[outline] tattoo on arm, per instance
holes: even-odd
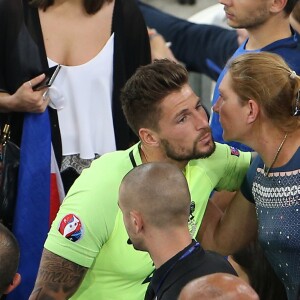
[[[77,290],[81,283],[88,269],[70,261],[59,256],[45,249],[44,249],[35,286],[30,298],[30,300],[50,300],[67,299],[73,295]]]

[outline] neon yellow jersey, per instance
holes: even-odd
[[[45,244],[45,248],[52,252],[73,262],[89,268],[87,273],[80,287],[72,299],[121,300],[119,299],[143,300],[146,289],[150,280],[150,276],[155,269],[148,253],[134,250],[132,245],[127,244],[128,236],[123,221],[122,214],[118,206],[118,193],[121,180],[134,166],[142,163],[137,145],[125,151],[118,151],[103,155],[92,163],[91,167],[83,171],[82,175],[77,179],[60,208],[59,212],[52,226]],[[211,191],[215,188],[220,189],[234,190],[238,189],[248,168],[250,161],[250,153],[235,152],[226,145],[217,144],[216,151],[210,158],[190,161],[184,171],[189,185],[192,198],[190,219],[189,224],[191,232],[194,238],[200,226]]]

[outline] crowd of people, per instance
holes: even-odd
[[[233,30],[211,25],[195,24],[168,14],[140,1],[132,0],[22,0],[2,0],[0,4],[0,97],[1,125],[10,124],[10,137],[21,149],[17,197],[14,204],[14,218],[0,227],[0,295],[7,294],[6,299],[162,299],[229,299],[300,300],[299,170],[300,120],[300,83],[299,0],[246,1],[222,0],[228,24]],[[210,114],[189,83],[189,71],[204,73],[216,81]],[[56,65],[62,66],[51,87],[35,88],[45,77],[45,70]],[[241,40],[236,29],[247,29],[247,37]],[[214,198],[226,199],[224,208]]]
[[[45,294],[50,293],[47,286],[57,290],[64,290],[67,283],[54,281],[50,276],[44,276],[53,272],[53,267],[67,279],[69,273],[76,274],[77,284],[73,298],[117,298],[121,294],[128,299],[141,299],[145,293],[149,277],[155,269],[149,255],[136,251],[127,244],[128,236],[123,223],[121,212],[118,208],[118,191],[122,179],[131,169],[141,164],[155,161],[172,163],[185,171],[192,199],[188,223],[191,235],[196,238],[211,190],[215,189],[237,190],[250,164],[251,153],[238,153],[231,155],[232,151],[228,145],[215,144],[212,139],[206,112],[202,106],[200,100],[194,93],[188,83],[188,73],[182,65],[163,60],[140,68],[126,83],[121,95],[122,107],[129,125],[141,141],[125,151],[115,151],[102,156],[83,172],[73,185],[61,206],[47,238],[38,276],[32,298],[42,288]],[[65,232],[71,224],[73,229],[67,238]],[[63,265],[72,263],[72,268],[65,269]],[[106,174],[100,177],[96,174]]]

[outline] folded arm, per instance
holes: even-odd
[[[255,205],[247,200],[239,190],[236,194],[224,213],[211,201],[209,201],[207,207],[197,238],[205,249],[213,250],[224,255],[232,254],[249,244],[257,235],[257,221],[255,209]]]
[[[88,269],[61,257],[45,249],[44,249],[42,257],[36,282],[33,290],[29,299],[30,300],[52,300],[50,299],[57,300],[68,299],[76,292],[80,285]]]

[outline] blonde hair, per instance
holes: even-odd
[[[286,63],[279,55],[272,53],[262,52],[256,53],[249,53],[241,55],[228,62],[228,72],[230,73],[232,80],[231,84],[232,88],[238,96],[242,103],[252,99],[256,101],[263,111],[266,116],[273,121],[278,128],[282,128],[287,132],[293,131],[300,126],[300,117],[293,116],[297,106],[299,109],[300,78]]]

